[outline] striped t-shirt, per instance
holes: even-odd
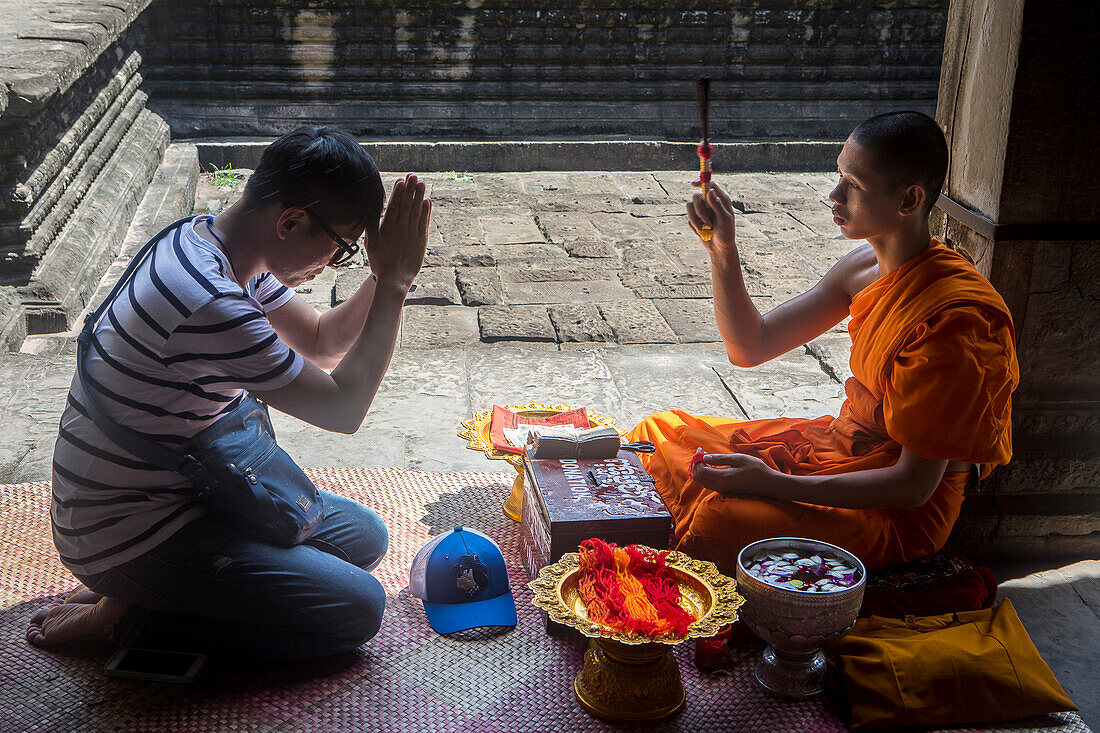
[[[204,227],[201,216],[170,231],[157,244],[101,318],[86,354],[89,384],[107,418],[175,449],[237,405],[244,389],[271,390],[286,386],[302,371],[303,359],[278,338],[265,314],[291,301],[295,294],[269,273],[256,276],[243,291],[234,278],[232,265],[220,248],[197,235],[195,226]],[[79,377],[74,377],[54,450],[52,518],[54,542],[65,565],[77,575],[97,574],[144,553],[205,512],[195,501],[195,491],[182,476],[151,465],[111,442],[91,421]]]

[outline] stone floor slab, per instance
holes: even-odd
[[[531,266],[538,266],[563,261],[569,256],[563,246],[557,245],[537,244],[511,245],[497,245],[488,247],[488,251],[494,262],[500,265]]]
[[[468,354],[471,402],[479,409],[487,409],[493,404],[520,404],[531,401],[555,404],[560,403],[589,407],[606,416],[614,417],[620,414],[623,397],[599,351],[560,352],[532,352],[527,349],[501,345],[491,349],[471,350]]]
[[[645,238],[651,236],[652,232],[651,227],[653,223],[650,218],[635,216],[629,213],[599,212],[589,214],[585,217],[592,231],[596,232],[599,236],[611,239],[638,238]]]
[[[622,264],[625,272],[632,268],[650,271],[665,270],[674,270],[678,267],[659,243],[645,239],[622,240],[619,245]]]
[[[564,243],[564,247],[571,257],[582,258],[605,259],[610,262],[617,257],[617,253],[612,243],[606,240],[588,239],[570,239]]]
[[[497,305],[503,303],[498,268],[488,267],[457,267],[456,272],[456,281],[463,306]]]
[[[478,340],[477,313],[475,309],[462,306],[444,306],[410,305],[403,310],[400,339],[400,347],[411,349],[457,347],[466,346]]]
[[[534,202],[534,198],[525,190],[522,179],[522,174],[510,173],[501,173],[489,175],[473,174],[475,188],[480,202],[518,208],[530,206]]]
[[[616,340],[614,332],[603,318],[597,306],[593,304],[568,304],[549,307],[549,314],[556,331],[558,342],[607,342]]]
[[[715,320],[713,301],[708,299],[662,299],[654,301],[655,306],[675,333],[680,343],[715,342],[722,341]]]
[[[458,267],[491,267],[496,265],[496,260],[493,255],[491,248],[484,244],[450,245],[427,246],[424,263],[425,267],[453,266]]]
[[[823,371],[840,383],[844,383],[852,375],[850,367],[851,339],[848,333],[845,322],[816,338],[806,345],[806,351],[818,361]]]
[[[491,245],[541,243],[546,240],[530,211],[516,210],[517,211],[479,217],[479,222],[484,232],[484,242]]]
[[[343,268],[336,274],[331,289],[330,305],[334,307],[344,302],[350,298],[370,275],[370,270],[366,268]]]
[[[502,282],[502,290],[505,303],[518,305],[533,304],[585,303],[635,300],[634,294],[617,280],[604,279],[585,281],[547,281],[534,283],[526,282],[518,283]]]
[[[477,309],[481,340],[486,342],[507,341],[556,341],[556,333],[545,306],[535,305],[504,305],[500,306],[483,306]]]
[[[371,428],[366,423],[356,433],[349,435],[330,432],[303,422],[293,417],[271,410],[272,420],[279,444],[301,466],[334,467],[380,467],[405,465],[404,435],[401,430]]]
[[[664,320],[661,314],[651,302],[644,300],[627,301],[599,304],[600,313],[613,330],[617,342],[621,344],[652,344],[673,343],[677,341],[676,335]]]
[[[725,416],[741,419],[748,418],[726,391],[716,369],[729,364],[721,347],[703,344],[679,347],[625,346],[614,349],[602,348],[597,353],[609,370],[622,397],[620,411],[617,415],[621,426],[632,427],[653,412],[671,409],[681,409],[691,414]]]
[[[456,305],[462,302],[456,282],[455,267],[423,267],[417,275],[416,280],[416,290],[410,293],[406,299],[406,303],[424,305]]]
[[[551,242],[560,244],[575,240],[600,240],[602,236],[600,230],[593,226],[591,221],[584,215],[570,212],[538,211],[535,218],[541,231],[545,233],[546,239]]]
[[[615,273],[615,269],[609,269],[603,262],[570,258],[566,260],[557,260],[538,266],[528,266],[517,264],[503,265],[499,267],[500,281],[504,283],[531,283],[557,281],[588,281],[606,279]]]
[[[1079,707],[1085,720],[1095,725],[1100,711],[1100,685],[1096,685],[1096,660],[1100,650],[1100,609],[1087,602],[1100,584],[1100,560],[1090,560],[1007,580],[999,588],[1000,595],[1011,600],[1036,647],[1069,696]]]
[[[670,200],[668,193],[657,181],[652,173],[630,172],[617,172],[614,177],[614,181],[624,197],[628,198],[637,203],[662,203]]]
[[[750,419],[777,417],[815,418],[825,415],[838,415],[843,398],[843,386],[824,372],[817,361],[800,347],[769,362],[750,368],[742,368],[727,364],[716,369],[724,384]]]
[[[478,219],[460,214],[457,208],[448,211],[445,207],[433,207],[432,218],[432,226],[438,229],[443,244],[447,246],[457,246],[477,244],[485,244],[485,235]]]

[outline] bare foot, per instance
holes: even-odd
[[[51,646],[73,642],[108,641],[110,629],[121,617],[128,606],[127,602],[116,599],[101,597],[97,603],[67,603],[40,610],[33,616],[28,626],[26,636],[28,642],[36,646]]]
[[[98,602],[103,596],[89,589],[83,583],[68,593],[63,600],[64,604],[74,603],[93,604]]]

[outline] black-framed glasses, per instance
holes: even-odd
[[[359,252],[360,246],[356,243],[349,243],[337,234],[324,220],[324,219],[309,207],[303,207],[307,213],[314,217],[323,230],[337,245],[337,251],[330,260],[329,266],[334,267],[338,267],[349,262],[352,257]]]

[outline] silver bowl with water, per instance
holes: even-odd
[[[756,679],[763,687],[780,696],[793,699],[806,699],[824,691],[826,663],[822,648],[831,640],[845,633],[854,623],[863,598],[867,573],[866,568],[856,556],[840,547],[812,539],[786,537],[762,540],[746,546],[739,555],[736,570],[737,589],[746,600],[739,613],[750,629],[768,644],[755,671]],[[816,592],[808,592],[772,585],[748,572],[754,557],[761,553],[780,554],[793,552],[815,555],[829,555],[855,568],[854,584],[846,588]]]

